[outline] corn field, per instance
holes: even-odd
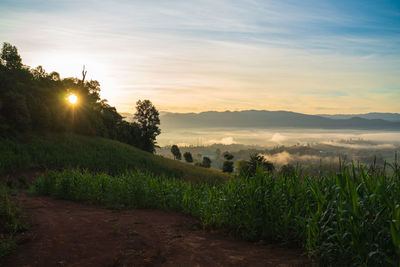
[[[34,194],[48,195],[59,198],[85,202],[118,209],[141,208],[155,208],[179,211],[199,218],[205,227],[221,228],[233,232],[240,238],[253,241],[262,240],[292,244],[298,244],[304,248],[310,257],[322,265],[337,263],[356,266],[374,266],[378,265],[396,266],[400,265],[400,182],[397,172],[391,178],[378,173],[365,172],[362,168],[358,172],[353,168],[344,168],[341,173],[333,176],[312,178],[284,177],[275,177],[260,170],[255,177],[234,179],[218,185],[200,184],[194,185],[189,182],[161,177],[153,177],[136,172],[132,172],[113,177],[106,174],[93,174],[83,171],[66,170],[62,172],[48,172],[36,180],[31,190]]]

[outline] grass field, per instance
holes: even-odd
[[[302,180],[295,177],[275,177],[261,172],[254,178],[233,179],[218,185],[199,184],[195,185],[185,181],[150,176],[135,172],[114,176],[67,170],[62,172],[48,172],[34,183],[32,191],[37,194],[107,206],[113,208],[154,208],[180,211],[200,218],[204,226],[222,228],[233,232],[238,236],[247,240],[265,240],[299,244],[306,249],[308,255],[318,260],[321,265],[339,264],[358,266],[398,266],[400,262],[400,182],[398,177],[387,177],[363,172],[357,173],[346,168],[340,175]]]
[[[346,167],[336,174],[315,177],[281,176],[260,172],[253,178],[230,178],[219,171],[202,168],[153,155],[124,144],[106,139],[65,134],[53,134],[42,137],[33,135],[17,140],[0,140],[0,176],[23,169],[48,169],[46,173],[35,181],[30,190],[36,194],[90,203],[116,209],[145,208],[154,208],[184,212],[200,219],[205,227],[220,228],[233,233],[239,238],[253,241],[262,240],[302,246],[312,258],[322,265],[335,264],[361,266],[400,266],[400,177],[395,171],[393,175],[385,175],[378,171],[365,171],[361,168]],[[0,254],[4,255],[14,247],[13,235],[23,228],[17,207],[8,200],[7,191],[4,187],[0,192],[1,237]]]
[[[220,171],[198,167],[158,156],[138,149],[134,147],[113,140],[96,137],[89,137],[70,134],[49,134],[44,136],[32,135],[22,137],[17,140],[0,139],[0,175],[22,169],[55,169],[74,168],[85,169],[95,172],[103,172],[114,175],[122,173],[128,170],[135,170],[170,177],[179,178],[193,182],[203,182],[214,183],[223,181],[229,177]]]
[[[21,218],[21,213],[19,208],[15,204],[10,201],[6,186],[0,185],[0,259],[9,253],[10,251],[16,247],[16,243],[13,238],[15,234],[26,229],[27,225],[23,221]]]

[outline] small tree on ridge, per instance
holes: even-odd
[[[183,155],[186,162],[191,163],[193,162],[193,158],[191,153],[189,152],[185,152]]]
[[[171,148],[171,153],[173,154],[174,158],[174,159],[181,160],[182,156],[180,151],[177,145],[173,145]]]

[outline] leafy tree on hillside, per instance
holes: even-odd
[[[250,155],[249,166],[249,171],[251,174],[255,174],[257,169],[257,168],[261,168],[266,171],[271,172],[275,169],[275,168],[272,162],[265,160],[265,159],[262,155],[256,154],[252,154]]]
[[[223,153],[223,155],[226,160],[232,160],[234,157],[232,154],[227,151]]]
[[[137,122],[139,129],[142,141],[141,148],[146,151],[153,153],[155,152],[156,137],[162,132],[158,126],[160,124],[159,113],[153,104],[148,100],[142,100],[144,101],[139,100],[136,104],[137,111],[135,114],[134,118]]]
[[[224,171],[222,172],[232,173],[234,169],[233,163],[234,165],[233,161],[224,161],[222,170]]]
[[[82,79],[72,78],[61,79],[57,72],[47,73],[43,67],[39,66],[33,69],[22,64],[21,58],[16,47],[8,43],[4,43],[0,51],[0,137],[10,137],[31,131],[48,132],[72,132],[80,134],[110,138],[129,144],[150,152],[154,152],[156,136],[161,133],[158,127],[160,123],[158,112],[149,100],[137,101],[137,111],[135,115],[136,122],[132,123],[125,121],[115,108],[109,105],[106,99],[100,99],[100,82],[93,80],[85,81],[86,70],[82,70]],[[78,96],[78,103],[73,105],[65,99],[72,93]]]
[[[201,165],[202,167],[209,168],[211,167],[211,162],[212,162],[210,158],[208,157],[204,157],[202,162]]]
[[[185,152],[183,155],[186,162],[191,163],[193,162],[193,158],[191,153],[189,152]]]
[[[174,159],[181,160],[181,158],[182,156],[180,151],[177,145],[173,145],[171,148],[171,153],[173,154],[174,158]]]
[[[227,150],[223,155],[226,160],[224,161],[222,170],[225,172],[232,173],[234,169],[233,163],[232,159],[233,161],[234,156],[230,153]]]
[[[3,45],[1,53],[1,64],[6,66],[6,68],[11,69],[21,69],[22,65],[22,60],[20,56],[16,47],[11,45],[10,43],[4,42]]]
[[[257,173],[257,169],[262,169],[265,171],[270,172],[274,171],[275,168],[272,162],[265,160],[265,158],[261,155],[255,153],[250,155],[250,160],[248,161],[243,161],[238,162],[238,167],[239,175],[244,176],[253,176]]]
[[[17,48],[8,43],[4,43],[0,53],[0,136],[8,135],[14,135],[18,132],[22,131],[25,129],[31,129],[31,119],[30,108],[28,104],[30,97],[30,84],[31,79],[29,71],[25,69],[22,69],[21,57],[18,53]]]

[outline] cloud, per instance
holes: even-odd
[[[271,138],[271,141],[274,142],[278,143],[280,144],[286,140],[287,140],[287,138],[279,133],[275,133]]]
[[[237,143],[234,139],[233,137],[224,137],[218,140],[219,139],[212,139],[208,141],[205,142],[206,145],[219,144],[228,145],[237,144]]]
[[[285,109],[309,113],[317,113],[321,106],[335,113],[343,112],[352,113],[366,109],[377,111],[398,111],[399,91],[393,90],[388,94],[383,90],[400,87],[400,44],[398,5],[388,6],[383,3],[376,6],[362,1],[303,1],[299,3],[291,1],[263,1],[259,0],[227,1],[200,0],[195,3],[188,1],[52,1],[45,4],[41,1],[6,1],[0,2],[0,39],[15,44],[19,49],[25,63],[34,67],[41,64],[49,71],[59,71],[62,76],[79,76],[82,65],[87,64],[88,78],[98,79],[102,85],[102,95],[120,111],[129,111],[138,98],[149,98],[161,109],[175,111],[242,109]],[[340,103],[334,101],[340,96]]]
[[[321,161],[327,163],[336,162],[340,161],[338,157],[321,157],[313,155],[307,155],[291,154],[285,151],[283,151],[283,152],[275,154],[270,155],[266,154],[261,154],[266,160],[270,161],[275,164],[281,166],[290,163],[292,164],[304,162],[310,162],[317,163]]]
[[[398,147],[394,144],[378,144],[374,143],[368,144],[346,143],[337,141],[327,141],[325,142],[321,142],[321,144],[324,144],[333,146],[349,148],[356,149],[395,149]]]

